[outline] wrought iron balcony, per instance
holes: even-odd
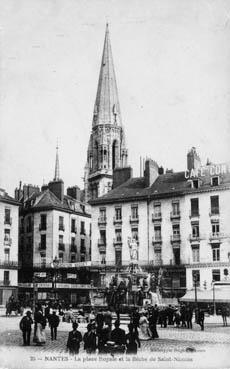
[[[12,238],[5,237],[4,240],[4,246],[11,246],[12,242]]]
[[[48,228],[47,227],[46,223],[40,223],[39,226],[39,231],[44,231]]]
[[[17,261],[7,260],[0,260],[0,267],[9,268],[17,268],[21,266],[21,263]]]
[[[152,216],[152,222],[158,221],[162,221],[162,213],[160,212],[156,212],[158,213],[153,213]]]
[[[58,247],[59,251],[65,251],[65,244],[64,243],[60,243],[59,241]]]
[[[118,237],[113,239],[113,244],[114,246],[118,245],[122,245],[122,237]]]
[[[71,244],[70,251],[71,252],[72,252],[76,253],[77,251],[77,246],[75,244]]]
[[[106,226],[107,222],[107,220],[106,216],[99,216],[98,219],[98,225],[101,226]]]
[[[4,224],[7,225],[12,225],[12,218],[10,217],[5,217],[4,220]]]
[[[176,243],[181,242],[181,235],[179,234],[174,234],[172,235],[171,236],[171,243]]]
[[[98,240],[98,244],[99,252],[101,253],[105,253],[106,249],[106,240],[102,239],[100,239]]]
[[[210,210],[209,214],[210,218],[212,216],[219,216],[220,214],[219,207],[212,207]]]
[[[130,216],[130,221],[131,225],[133,223],[139,223],[139,217],[137,214],[134,218],[134,216]]]
[[[195,211],[190,211],[190,216],[189,214],[190,219],[193,218],[199,218],[200,217],[199,210]]]
[[[0,286],[10,286],[11,282],[10,280],[2,280],[4,281],[0,281]]]
[[[180,211],[175,211],[177,212],[172,211],[171,213],[170,211],[170,218],[171,220],[180,219],[181,215],[180,216]]]
[[[153,245],[158,244],[162,244],[162,236],[160,235],[156,235],[152,237],[152,243]]]
[[[42,251],[42,250],[46,250],[46,244],[40,243],[39,244],[39,250]]]
[[[122,218],[118,218],[114,217],[113,220],[113,224],[116,225],[121,225],[122,223]]]
[[[225,233],[217,232],[213,232],[215,233],[210,233],[209,237],[210,241],[216,241],[221,239],[224,238],[229,237],[227,236],[230,236]]]
[[[190,242],[201,242],[199,241],[203,238],[202,237],[199,233],[199,235],[196,235],[190,234],[189,237]]]

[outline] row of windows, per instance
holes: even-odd
[[[40,256],[40,260],[41,264],[42,264],[46,265],[47,261],[46,255],[45,253],[41,253]],[[75,254],[71,254],[68,260],[65,261],[69,262],[74,263],[77,261],[77,255]],[[59,253],[58,256],[59,262],[62,263],[63,263],[65,258],[63,253]],[[86,261],[86,256],[85,254],[81,254],[80,257],[80,261],[82,262]]]
[[[212,214],[219,214],[219,196],[210,196],[211,215]],[[199,216],[199,198],[193,198],[189,201],[191,201],[191,208],[190,215],[193,216]],[[176,216],[180,215],[180,205],[179,201],[173,201],[172,204],[172,210],[171,214],[172,216]],[[162,203],[158,202],[153,204],[154,212],[154,216],[161,216],[161,204]],[[131,205],[131,219],[138,219],[138,205]],[[121,206],[119,207],[115,207],[115,216],[114,220],[117,221],[122,220],[122,208]],[[106,221],[106,208],[100,208],[99,211],[100,212],[99,216],[99,220],[104,221]]]
[[[47,230],[47,214],[41,214],[40,217],[40,222],[39,229],[43,231],[46,230]],[[28,233],[32,232],[32,217],[29,216],[27,219],[26,230],[27,234]],[[65,231],[64,218],[63,216],[59,216],[59,220],[58,227],[59,230]],[[77,230],[76,219],[71,219],[71,232],[73,233],[77,233]],[[82,221],[80,223],[80,234],[86,234],[85,227],[85,223],[86,222]],[[21,231],[23,231],[23,226],[21,226]]]
[[[193,284],[194,288],[195,286],[199,287],[200,285],[200,270],[192,270],[192,274]],[[220,281],[221,279],[221,273],[220,269],[213,269],[212,272],[212,281],[215,282]],[[206,284],[204,281],[204,286],[206,286]]]
[[[47,243],[46,234],[41,234],[40,243],[39,248],[40,246],[40,250],[45,250],[47,245]],[[63,235],[59,235],[58,241],[59,249],[62,249],[60,250],[65,251],[64,237]],[[82,238],[80,240],[80,247],[82,251],[80,252],[86,252],[85,244],[85,240],[86,239]],[[73,246],[76,246],[76,239],[77,238],[73,237],[71,239],[71,247],[73,251]]]

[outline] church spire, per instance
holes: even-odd
[[[59,149],[58,144],[57,142],[56,151],[56,157],[55,166],[55,170],[54,181],[59,181],[60,179],[60,175],[59,160],[59,156],[58,151]]]
[[[121,118],[120,107],[114,68],[109,33],[109,28],[107,22],[105,35],[103,52],[100,71],[97,92],[96,99],[94,107],[93,125],[106,124],[114,124],[121,125]]]

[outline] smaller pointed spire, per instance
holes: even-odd
[[[59,181],[60,179],[60,175],[59,160],[59,156],[58,152],[59,148],[58,146],[58,142],[57,141],[56,151],[56,155],[55,168],[55,172],[54,181]]]

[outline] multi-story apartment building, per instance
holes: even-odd
[[[18,261],[18,230],[19,208],[19,203],[8,195],[3,189],[0,189],[0,305],[5,305],[8,300],[11,296],[17,297],[18,287],[18,270],[19,266]]]
[[[139,265],[147,271],[157,273],[160,269],[162,296],[182,296],[186,289],[192,289],[195,283],[202,288],[211,288],[212,282],[226,279],[230,271],[230,168],[229,164],[214,165],[209,163],[202,167],[194,147],[187,155],[187,171],[179,172],[164,171],[152,160],[146,160],[144,177],[132,178],[132,171],[129,169],[130,180],[123,182],[122,171],[127,169],[114,170],[114,189],[104,196],[90,202],[92,206],[92,262],[101,266],[102,274],[102,280],[108,282],[115,270],[122,270],[130,261],[130,253],[129,242],[131,238],[137,240]],[[117,267],[109,272],[112,267]]]
[[[90,278],[86,270],[87,264],[91,257],[90,240],[91,224],[91,216],[89,212],[89,206],[81,201],[81,191],[77,186],[68,188],[67,195],[64,195],[64,184],[59,175],[58,153],[57,155],[54,180],[47,185],[44,185],[41,190],[37,187],[27,185],[15,190],[15,197],[21,201],[20,216],[20,227],[19,238],[20,260],[22,264],[19,287],[21,296],[31,298],[35,282],[38,289],[38,299],[44,299],[52,297],[57,297],[61,299],[71,300],[73,303],[77,302],[77,296],[82,297],[83,302],[90,286]]]

